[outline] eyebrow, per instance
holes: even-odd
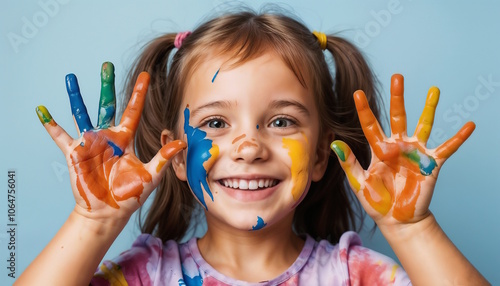
[[[197,114],[205,109],[217,108],[228,109],[230,108],[235,104],[230,101],[214,101],[203,105],[191,111],[191,117],[194,118]]]
[[[298,109],[298,111],[306,115],[306,116],[310,116],[310,113],[308,109],[302,104],[294,100],[275,100],[270,103],[269,107],[273,109],[277,109],[289,107],[294,107]]]

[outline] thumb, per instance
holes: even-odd
[[[171,158],[173,157],[187,146],[185,142],[180,140],[175,140],[164,145],[158,152],[151,160],[150,162],[146,164],[146,168],[152,176],[154,182],[162,175],[166,165],[169,163]]]
[[[334,152],[336,154],[340,164],[345,173],[351,187],[356,193],[362,188],[360,182],[364,182],[364,169],[363,169],[348,145],[344,141],[336,140],[331,143],[330,147]]]
[[[45,106],[41,105],[36,108],[36,112],[40,121],[56,144],[66,156],[66,151],[73,141],[73,138],[67,134],[65,130],[57,124]]]

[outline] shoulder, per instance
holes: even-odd
[[[361,240],[357,233],[350,231],[343,234],[340,239],[338,244],[333,245],[326,240],[315,242],[313,250],[309,259],[307,268],[314,269],[315,275],[326,278],[328,282],[351,285],[362,285],[366,284],[373,285],[409,285],[410,282],[404,270],[392,259],[382,254],[362,246]]]
[[[155,285],[156,277],[163,277],[164,281],[177,281],[182,278],[180,253],[179,249],[184,245],[171,240],[163,244],[160,239],[149,234],[141,234],[134,242],[130,248],[112,260],[107,260],[102,263],[97,270],[92,281],[91,285]]]

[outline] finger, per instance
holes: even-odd
[[[114,125],[114,121],[116,106],[115,80],[114,73],[114,65],[110,62],[106,62],[102,64],[101,75],[101,89],[99,105],[98,122],[98,128],[103,129],[107,128]]]
[[[73,138],[68,135],[65,130],[58,125],[53,119],[51,115],[45,106],[41,105],[36,108],[36,112],[40,121],[56,144],[63,152],[72,144]]]
[[[139,74],[136,82],[133,93],[125,110],[122,117],[120,124],[121,125],[129,129],[134,133],[138,126],[144,104],[145,98],[150,80],[150,76],[147,72],[143,72]]]
[[[439,88],[435,87],[431,87],[428,92],[428,93],[424,109],[419,120],[414,134],[417,138],[420,143],[426,144],[428,139],[430,135],[434,120],[436,107],[438,103],[440,94]]]
[[[330,146],[337,156],[340,164],[344,171],[352,189],[357,193],[361,188],[360,181],[364,181],[364,170],[359,163],[355,156],[352,152],[350,148],[345,142],[338,140],[332,142]]]
[[[79,87],[76,76],[73,74],[68,74],[66,77],[66,88],[69,96],[72,113],[79,136],[82,133],[93,129],[93,127],[89,117],[79,89]]]
[[[391,86],[390,90],[391,94],[390,109],[391,130],[392,134],[397,134],[401,137],[406,136],[406,129],[407,125],[406,120],[406,114],[404,104],[404,79],[402,75],[398,74],[394,74],[391,78]]]
[[[354,98],[357,111],[361,126],[366,137],[375,154],[379,157],[383,157],[383,151],[380,146],[382,142],[386,139],[386,137],[381,127],[373,113],[370,108],[364,92],[359,90],[354,93]]]
[[[465,142],[475,129],[475,124],[472,122],[467,122],[455,135],[437,148],[434,156],[438,159],[445,159],[449,158],[452,154],[456,152],[461,145]]]
[[[146,164],[146,168],[153,176],[153,181],[155,181],[155,177],[160,176],[161,172],[169,161],[174,156],[182,150],[186,148],[186,143],[180,140],[176,140],[164,145],[150,162]]]

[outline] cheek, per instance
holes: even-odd
[[[185,119],[184,130],[187,137],[186,172],[188,183],[193,193],[202,205],[208,210],[204,198],[204,194],[204,190],[213,202],[213,196],[207,181],[207,174],[213,164],[219,153],[219,149],[217,145],[213,144],[212,140],[206,139],[206,132],[189,125],[189,110],[187,107],[184,112]]]
[[[304,136],[302,140],[293,139],[289,138],[283,138],[283,148],[286,149],[291,160],[291,168],[290,166],[292,184],[293,184],[291,191],[293,198],[295,202],[299,202],[302,198],[310,182],[309,177],[309,167],[310,155],[307,147],[308,139]]]

